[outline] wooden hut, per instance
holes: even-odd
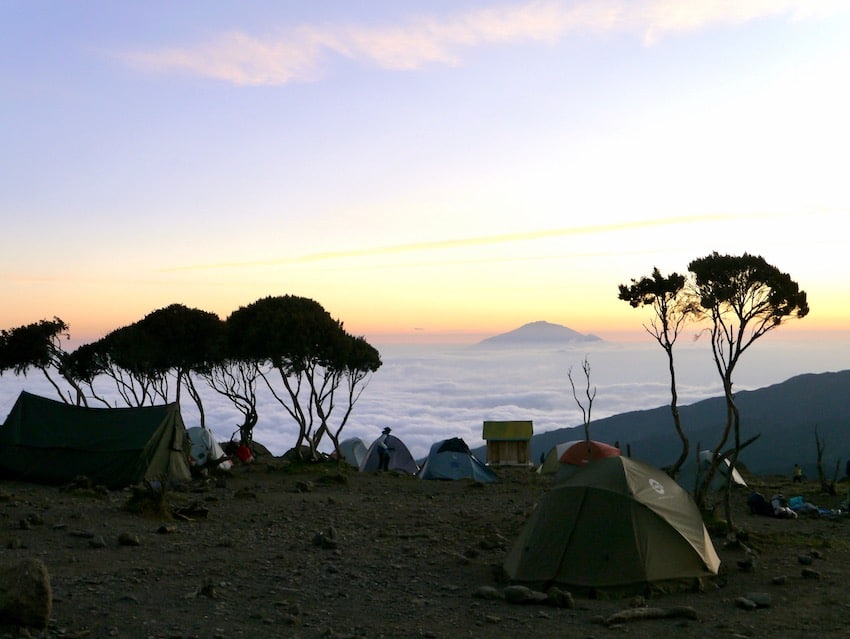
[[[531,441],[533,433],[532,420],[522,420],[518,421],[483,421],[483,438],[486,442],[487,458],[487,463],[492,466],[505,465],[531,465]]]

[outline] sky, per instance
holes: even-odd
[[[850,210],[846,171],[850,134],[850,2],[823,0],[662,0],[354,2],[342,1],[147,2],[6,0],[0,4],[0,205],[4,223],[0,254],[0,329],[60,316],[78,341],[89,341],[175,302],[225,317],[236,309],[268,295],[298,295],[317,300],[352,333],[378,344],[474,341],[540,319],[608,338],[642,334],[643,317],[617,298],[617,285],[652,272],[686,272],[689,261],[712,253],[757,254],[793,277],[808,294],[811,314],[781,330],[815,338],[850,329],[850,288],[843,222]]]

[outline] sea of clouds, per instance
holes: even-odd
[[[646,343],[590,343],[573,347],[487,348],[480,346],[378,346],[384,364],[368,381],[340,438],[360,437],[369,445],[387,425],[403,440],[417,460],[424,457],[433,443],[449,437],[462,437],[472,449],[481,445],[484,420],[532,420],[535,433],[582,425],[583,417],[569,381],[570,372],[584,409],[591,407],[590,421],[629,411],[653,408],[670,403],[670,379],[666,354],[650,337]],[[763,339],[743,354],[734,376],[736,390],[751,390],[784,381],[798,374],[850,370],[850,342],[798,342]],[[678,345],[674,352],[680,405],[723,394],[708,342]],[[259,420],[253,437],[278,456],[296,444],[297,426],[269,392],[261,386],[258,406]],[[39,372],[23,377],[7,373],[0,378],[0,418],[5,419],[21,389],[51,398],[59,397]],[[203,393],[207,424],[219,440],[229,440],[240,424],[240,416],[225,399],[212,392]],[[198,409],[186,398],[181,407],[186,426],[199,425]],[[596,394],[591,406],[586,396],[588,384],[582,366],[586,357],[590,367],[590,390]]]

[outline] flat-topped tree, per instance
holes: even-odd
[[[155,359],[156,368],[172,372],[176,379],[175,401],[180,402],[182,388],[186,389],[199,411],[200,426],[205,427],[205,412],[201,396],[194,382],[193,374],[205,374],[220,358],[224,335],[225,324],[216,314],[180,304],[172,304],[150,313],[134,325],[140,331],[144,333],[153,349],[152,355]]]
[[[294,448],[300,453],[302,445],[310,446],[311,456],[316,457],[319,443],[326,433],[337,445],[339,435],[370,376],[382,364],[378,352],[362,338],[352,337],[319,303],[307,298],[287,295],[263,298],[237,310],[227,318],[228,354],[238,360],[255,363],[260,375],[275,398],[300,428]],[[345,408],[336,422],[332,424],[339,388],[346,383]],[[250,442],[251,432],[242,432],[242,442]]]
[[[632,308],[649,307],[653,313],[648,325],[644,323],[644,329],[656,340],[666,353],[670,378],[671,403],[670,407],[675,429],[682,444],[682,450],[677,460],[667,471],[674,479],[688,457],[690,446],[688,438],[683,429],[678,408],[678,397],[676,373],[674,362],[674,346],[681,330],[687,321],[699,314],[699,307],[686,287],[686,277],[675,272],[663,277],[658,268],[654,268],[651,276],[632,279],[630,285],[619,284],[619,299],[628,302]]]
[[[696,500],[700,507],[704,505],[705,493],[720,463],[726,457],[734,469],[742,444],[740,437],[740,415],[733,395],[733,373],[742,354],[758,339],[790,318],[804,318],[809,312],[806,294],[790,276],[760,257],[745,253],[740,256],[713,254],[692,261],[688,266],[694,277],[694,286],[700,305],[710,320],[711,347],[717,371],[721,378],[727,407],[727,419],[720,438],[714,449],[710,466],[697,490]],[[728,527],[733,528],[729,490],[725,497],[725,508]],[[722,454],[731,434],[734,438],[729,454]]]
[[[14,328],[0,331],[0,374],[11,369],[16,375],[25,374],[31,369],[39,370],[55,390],[63,402],[70,403],[85,404],[85,398],[79,386],[68,368],[68,354],[62,346],[62,340],[70,338],[68,325],[57,316],[51,320],[43,320]],[[66,395],[59,383],[57,377],[68,383],[74,391],[74,398]]]
[[[223,339],[224,323],[213,313],[175,303],[152,312],[137,322],[114,330],[95,342],[80,347],[72,355],[73,369],[81,381],[89,386],[91,396],[103,400],[94,387],[94,381],[100,376],[111,379],[124,403],[129,406],[143,406],[163,402],[180,401],[182,388],[186,388],[199,411],[201,426],[205,425],[205,414],[202,401],[193,381],[192,373],[203,373],[218,360],[220,348]]]

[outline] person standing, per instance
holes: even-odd
[[[793,482],[798,483],[802,483],[802,478],[803,476],[802,469],[799,464],[795,464],[794,468],[793,477]]]
[[[390,454],[391,450],[389,438],[392,429],[386,426],[383,430],[378,442],[379,471],[385,471],[389,470]]]

